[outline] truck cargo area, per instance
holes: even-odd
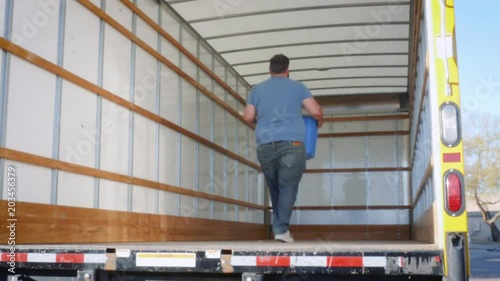
[[[251,0],[108,0],[24,1],[6,0],[0,2],[0,199],[0,245],[0,281],[11,280],[25,274],[41,281],[54,280],[46,276],[67,276],[62,281],[156,280],[283,280],[342,280],[356,277],[400,279],[463,281],[468,272],[466,222],[457,66],[454,45],[454,9],[452,0],[397,1],[393,0]],[[246,123],[242,115],[253,86],[269,77],[269,59],[280,52],[290,58],[290,79],[302,81],[325,111],[324,123],[318,132],[315,157],[307,161],[289,226],[296,243],[275,242],[271,229],[273,214],[268,190],[257,158],[255,125]],[[286,124],[287,107],[274,111],[278,125],[267,133],[277,135]]]

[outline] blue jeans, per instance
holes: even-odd
[[[301,142],[281,141],[260,145],[257,149],[257,155],[269,189],[272,203],[273,215],[273,230],[274,234],[283,234],[289,230],[289,224],[294,204],[296,200],[299,184],[306,166],[306,153],[304,144]]]

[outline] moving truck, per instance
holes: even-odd
[[[240,1],[230,0],[41,0],[37,1],[1,0],[0,5],[1,55],[0,86],[1,280],[340,280],[385,278],[389,280],[467,280],[469,273],[459,90],[453,0],[398,1],[394,0],[310,0],[306,1],[266,0]],[[308,160],[290,225],[296,243],[281,243],[274,241],[269,229],[272,213],[262,172],[256,158],[255,127],[245,124],[241,115],[252,86],[269,77],[268,60],[280,52],[290,57],[291,78],[303,82],[323,107],[326,123],[319,129],[315,157]],[[275,112],[278,126],[269,134],[280,132],[280,117],[287,114],[286,107]]]

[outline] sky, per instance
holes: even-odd
[[[500,9],[500,1],[496,0],[479,0],[475,1],[467,0],[455,0],[456,32],[458,65],[461,100],[462,109],[465,115],[484,112],[490,113],[500,116],[500,16],[498,12]]]

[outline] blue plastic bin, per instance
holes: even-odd
[[[318,123],[313,117],[309,116],[303,116],[304,121],[306,126],[306,133],[304,143],[306,150],[306,159],[311,159],[315,157],[315,153],[318,135]]]

